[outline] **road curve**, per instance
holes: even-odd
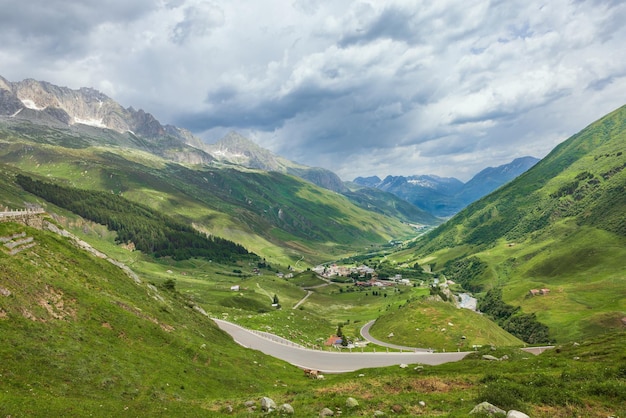
[[[330,352],[313,350],[305,348],[280,337],[265,333],[260,335],[235,324],[222,320],[213,318],[214,322],[224,331],[231,335],[236,342],[247,348],[259,350],[265,354],[278,358],[298,367],[318,370],[323,373],[337,373],[348,372],[366,368],[383,367],[404,364],[419,364],[435,365],[462,360],[469,352],[434,353],[420,352],[401,352],[383,353],[361,352]]]
[[[401,350],[405,350],[417,352],[427,353],[431,353],[432,351],[431,349],[410,347],[406,346],[397,345],[388,343],[378,340],[371,336],[369,332],[370,328],[375,322],[375,320],[371,320],[362,327],[360,331],[361,336],[366,340],[375,344],[385,347]]]
[[[404,346],[396,345],[388,343],[378,340],[371,336],[369,332],[370,328],[375,322],[375,320],[371,320],[362,327],[360,331],[362,337],[366,340],[381,346],[402,350],[406,350],[418,352],[432,352],[432,349],[419,348]],[[531,347],[519,348],[523,351],[536,355],[542,354],[545,350],[553,349],[555,346],[538,346],[536,347]]]

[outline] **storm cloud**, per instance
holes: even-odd
[[[626,93],[626,3],[617,1],[523,1],[449,0],[434,2],[412,0],[370,1],[276,0],[160,0],[77,0],[0,0],[0,75],[14,82],[29,77],[75,88],[95,87],[127,106],[142,108],[164,122],[188,128],[210,143],[234,129],[276,153],[304,164],[329,168],[348,181],[357,176],[431,174],[467,179],[484,167],[502,164],[524,155],[542,157],[556,145],[606,113],[624,104]]]

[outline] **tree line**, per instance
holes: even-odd
[[[549,335],[549,328],[544,324],[538,321],[534,313],[526,314],[520,312],[520,306],[516,307],[506,304],[502,299],[502,290],[499,288],[494,288],[486,292],[487,293],[480,299],[477,308],[488,315],[506,331],[526,342],[532,344],[548,343],[551,341]]]
[[[25,190],[91,221],[107,226],[109,229],[117,232],[116,242],[125,244],[132,242],[138,250],[156,257],[171,257],[176,260],[182,260],[194,257],[200,257],[220,261],[233,261],[236,257],[250,254],[243,246],[222,238],[201,233],[190,226],[146,206],[127,200],[121,196],[99,191],[93,191],[61,186],[56,184],[43,182],[20,174],[16,178],[17,183]]]

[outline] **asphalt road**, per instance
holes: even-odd
[[[272,356],[278,358],[298,367],[318,370],[323,373],[339,373],[353,371],[365,368],[383,367],[404,364],[420,364],[435,365],[462,360],[469,352],[434,353],[424,352],[393,352],[389,353],[357,352],[355,348],[352,352],[330,352],[307,349],[282,338],[271,334],[254,332],[232,323],[217,319],[213,319],[220,328],[232,336],[235,341],[246,348],[255,349]]]

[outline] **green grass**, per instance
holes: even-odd
[[[171,406],[172,410],[198,410],[197,400],[219,399],[229,395],[232,390],[248,393],[260,393],[272,387],[277,379],[295,374],[294,370],[257,352],[245,350],[236,345],[207,318],[192,310],[184,295],[149,286],[147,282],[138,285],[112,264],[77,250],[63,238],[12,223],[0,223],[0,237],[24,232],[35,240],[36,246],[12,256],[0,250],[0,286],[11,294],[0,298],[0,329],[3,339],[0,355],[3,359],[0,369],[3,402],[0,408],[3,413],[38,415],[37,406],[41,400],[57,398],[46,411],[81,415],[96,404],[103,404],[103,415],[114,412],[112,398],[140,411],[145,403],[160,401],[160,410],[172,403],[186,403],[185,407]],[[252,371],[262,368],[274,368],[276,373],[261,379]],[[75,403],[71,399],[84,399],[86,403]],[[31,403],[25,401],[34,397],[38,399]]]
[[[255,266],[243,265],[228,266],[201,260],[155,260],[113,245],[113,235],[93,224],[67,220],[63,221],[91,239],[101,235],[101,244],[130,263],[144,281],[138,285],[112,265],[75,249],[65,239],[16,224],[0,223],[0,237],[25,231],[38,245],[13,257],[0,251],[0,287],[12,290],[9,297],[0,296],[0,307],[7,317],[0,318],[2,337],[0,375],[0,414],[16,416],[119,416],[131,414],[157,416],[249,416],[244,402],[268,395],[278,403],[292,403],[297,415],[314,416],[324,407],[341,408],[344,416],[372,415],[376,409],[395,416],[427,415],[466,416],[473,406],[486,398],[502,408],[516,407],[535,417],[589,415],[590,408],[600,416],[619,415],[624,383],[623,333],[575,346],[571,344],[536,358],[507,348],[483,352],[499,356],[507,354],[512,360],[494,363],[476,359],[436,367],[368,369],[341,375],[328,375],[324,381],[305,379],[300,370],[251,350],[244,350],[218,329],[208,319],[188,307],[195,302],[208,311],[250,327],[276,333],[301,344],[318,347],[342,322],[345,334],[354,336],[366,321],[383,315],[377,327],[386,321],[412,323],[409,312],[419,310],[419,302],[406,302],[427,292],[426,288],[387,289],[388,297],[372,296],[371,290],[349,292],[349,285],[334,284],[316,289],[300,310],[289,309],[306,293],[297,284],[308,284],[312,274],[290,279],[277,278],[273,272],[263,271],[261,277],[247,274]],[[467,313],[441,304],[426,313],[432,326],[442,320],[460,327]],[[283,308],[260,314],[254,310],[269,305],[272,294],[279,296]],[[344,406],[348,395],[357,399],[360,406],[350,411]],[[165,291],[161,284],[174,278],[176,291]],[[229,290],[235,282],[244,288],[239,293]],[[24,317],[26,309],[37,321]],[[239,302],[225,307],[224,300]],[[66,317],[55,320],[50,312]]]
[[[190,223],[202,231],[231,240],[272,261],[287,265],[302,260],[309,265],[353,253],[355,249],[373,242],[384,243],[391,239],[409,237],[413,232],[409,226],[397,220],[355,206],[347,198],[288,175],[227,168],[191,167],[170,163],[157,156],[134,150],[127,152],[122,148],[87,147],[78,149],[32,143],[29,137],[10,137],[10,146],[0,151],[0,161],[20,170],[26,175],[44,177],[49,181],[53,179],[73,187],[112,192],[176,217],[183,222]]]
[[[412,347],[429,348],[440,351],[472,350],[474,345],[515,346],[522,346],[523,342],[504,331],[496,324],[483,315],[464,309],[459,309],[446,302],[422,300],[410,303],[400,309],[383,314],[377,320],[371,330],[372,335],[379,340],[399,345]]]
[[[72,138],[72,149],[40,144],[69,140],[53,130],[39,137],[27,130],[1,147],[2,175],[0,182],[1,203],[17,207],[37,200],[10,183],[13,175],[22,170],[81,187],[112,191],[194,223],[200,229],[255,246],[273,267],[256,276],[245,261],[229,265],[200,260],[159,260],[115,246],[115,234],[49,204],[57,222],[115,258],[129,264],[144,281],[138,285],[111,264],[77,250],[62,238],[15,224],[0,224],[0,236],[25,231],[38,245],[13,257],[0,249],[0,286],[12,294],[0,297],[0,414],[15,416],[173,416],[225,415],[250,416],[244,402],[266,396],[295,405],[297,415],[316,416],[322,407],[341,408],[343,416],[371,416],[377,409],[394,416],[465,416],[476,403],[486,399],[504,409],[517,408],[535,417],[624,416],[626,368],[621,318],[625,315],[623,210],[619,186],[623,184],[621,122],[610,119],[556,149],[537,170],[514,182],[515,189],[505,189],[502,201],[486,198],[427,238],[432,242],[416,241],[394,254],[378,245],[408,230],[351,206],[347,200],[289,177],[258,172],[182,167],[138,151],[119,154],[89,147],[88,139]],[[503,300],[537,316],[550,327],[558,342],[577,340],[536,358],[509,347],[520,345],[484,318],[442,303],[419,301],[429,289],[414,287],[381,290],[381,297],[342,283],[316,288],[300,309],[291,309],[319,279],[309,272],[286,280],[275,275],[300,262],[300,267],[345,256],[374,263],[433,265],[436,271],[457,258],[475,254],[489,266],[478,282],[486,288],[503,285]],[[367,369],[312,382],[294,367],[237,345],[209,320],[191,308],[195,303],[210,313],[255,329],[270,331],[304,345],[318,346],[341,325],[346,336],[353,338],[368,320],[379,318],[372,332],[380,339],[403,345],[424,345],[449,351],[472,345],[496,345],[499,349],[480,351],[465,361],[436,367]],[[550,287],[550,295],[528,298],[528,287]],[[509,355],[510,361],[488,362],[480,359],[481,354]],[[360,405],[352,411],[345,408],[346,397],[356,397]],[[280,298],[281,310],[270,307],[273,294]],[[594,177],[605,193],[594,189]],[[165,290],[172,279],[176,290]]]

